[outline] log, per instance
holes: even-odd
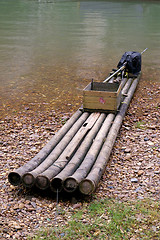
[[[75,123],[64,136],[62,140],[58,143],[52,151],[41,164],[40,164],[33,170],[24,174],[22,177],[22,181],[23,185],[27,187],[31,187],[33,186],[35,182],[35,178],[42,172],[46,169],[59,157],[61,153],[66,147],[76,133],[85,121],[89,115],[89,113],[85,112],[87,113],[83,113],[80,117]]]
[[[70,161],[62,171],[55,177],[51,179],[50,184],[51,189],[53,192],[57,192],[57,188],[59,192],[63,189],[62,183],[64,179],[74,173],[74,172],[79,166],[84,158],[86,154],[93,142],[95,137],[103,123],[105,118],[106,118],[106,114],[104,113],[102,113],[93,127],[87,135],[75,154]]]
[[[43,177],[45,180],[45,182],[49,183],[51,179],[55,176],[63,169],[73,156],[79,147],[87,133],[90,131],[99,117],[100,115],[100,113],[92,113],[71,141],[66,148],[55,162],[48,168],[44,171],[43,171],[41,175],[36,177],[36,186],[41,189],[43,184],[43,189],[45,189],[49,187],[48,183],[46,186],[47,187],[44,187],[44,183],[42,184],[41,185]],[[41,181],[39,183],[39,178],[40,176]]]
[[[108,115],[103,123],[103,124],[96,137],[91,147],[85,157],[83,161],[79,167],[73,175],[66,178],[63,183],[63,187],[65,191],[70,192],[74,192],[77,188],[80,181],[87,176],[87,175],[94,163],[103,143],[106,136],[110,128],[115,115],[111,113],[112,114],[108,114]]]
[[[9,182],[13,185],[18,185],[21,183],[21,179],[23,175],[27,172],[31,171],[37,167],[38,165],[42,163],[44,159],[48,156],[53,149],[60,141],[67,132],[72,126],[77,119],[82,115],[82,112],[79,110],[78,109],[75,113],[63,126],[51,139],[40,151],[37,155],[28,162],[21,167],[17,169],[16,169],[9,173],[8,178]]]
[[[128,79],[126,78],[125,77],[122,81],[122,90],[123,92],[123,87],[124,89],[126,82],[127,84]]]
[[[105,142],[97,158],[95,163],[87,177],[81,181],[79,185],[79,189],[82,194],[88,195],[92,194],[95,190],[102,175],[108,162],[110,154],[114,145],[117,136],[127,109],[135,91],[140,78],[140,74],[133,82],[128,92],[128,96],[125,99],[120,108],[120,110],[115,118],[115,119],[109,132]]]
[[[127,93],[131,85],[133,79],[131,78],[129,78],[127,82],[123,88],[122,91],[122,95],[124,95],[124,97]]]

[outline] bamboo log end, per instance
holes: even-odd
[[[67,177],[63,182],[63,187],[66,192],[73,192],[77,189],[78,185],[78,184],[77,180],[72,177]]]
[[[35,181],[35,180],[34,176],[30,173],[25,173],[27,174],[24,174],[22,178],[22,182],[25,187],[29,187],[30,188],[34,185]]]
[[[18,173],[13,171],[14,172],[10,172],[8,175],[8,180],[12,185],[16,186],[20,185],[21,181],[21,177]]]
[[[37,176],[35,182],[36,187],[38,187],[40,189],[44,190],[48,188],[49,188],[50,184],[50,183],[49,179],[45,176]]]
[[[63,188],[62,185],[62,179],[57,177],[56,177],[52,179],[50,183],[50,187],[52,191],[56,193],[58,189],[58,192],[61,192]]]
[[[91,195],[94,191],[96,187],[95,188],[95,183],[89,179],[84,179],[80,182],[79,187],[79,189],[82,194],[87,195]]]

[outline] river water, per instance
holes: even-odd
[[[44,108],[53,109],[60,109],[65,111],[74,106],[79,106],[81,102],[82,90],[92,79],[102,81],[107,75],[112,68],[115,68],[122,55],[126,51],[143,51],[143,49],[148,48],[142,58],[142,71],[144,80],[160,81],[160,1],[94,1],[90,0],[86,1],[70,0],[0,0],[0,108],[1,116],[5,113],[23,111],[31,108],[40,109]]]

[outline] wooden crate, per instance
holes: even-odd
[[[117,111],[118,108],[121,102],[122,96],[121,89],[122,91],[122,84],[116,83],[110,83],[96,82],[92,82],[86,86],[83,90],[83,109],[89,111],[98,111],[102,112],[109,111]]]

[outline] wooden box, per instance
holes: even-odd
[[[122,91],[122,84],[116,83],[110,83],[96,82],[92,82],[86,86],[83,90],[83,109],[89,111],[98,111],[102,112],[111,111],[117,111],[118,108],[121,102],[122,96],[121,89]]]

